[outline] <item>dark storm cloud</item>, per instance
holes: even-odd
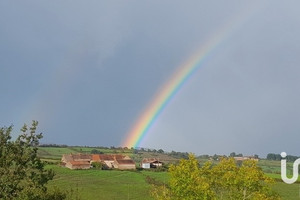
[[[180,1],[151,2],[139,1],[91,1],[87,2],[75,1],[25,1],[1,1],[0,6],[0,71],[1,75],[0,86],[2,93],[0,109],[1,114],[0,121],[2,126],[13,123],[17,126],[34,118],[41,121],[40,129],[46,134],[43,142],[88,145],[117,146],[159,89],[170,77],[176,68],[185,61],[235,14],[248,7],[260,7],[264,2],[265,8],[258,11],[226,40],[183,88],[159,118],[142,145],[169,150],[192,151],[198,153],[230,153],[231,151],[262,154],[284,151],[298,155],[297,144],[299,128],[299,67],[299,25],[300,17],[297,10],[299,2],[253,1],[247,3],[236,1],[217,2],[197,1],[184,2]]]

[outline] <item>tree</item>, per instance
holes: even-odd
[[[278,154],[271,153],[267,154],[267,160],[275,160],[280,161],[281,159],[281,155],[279,154]],[[289,155],[288,156],[287,154],[286,159],[288,162],[293,162],[300,157],[297,156]]]
[[[157,152],[162,154],[163,153],[164,153],[163,149],[159,149]]]
[[[92,166],[94,169],[102,170],[104,167],[102,163],[100,162],[94,162],[93,161]]]
[[[170,183],[170,188],[175,199],[189,199],[193,200],[200,199],[212,199],[209,197],[213,196],[212,191],[210,188],[209,179],[203,173],[207,166],[205,166],[201,169],[198,162],[194,156],[195,155],[189,155],[189,159],[187,160],[182,159],[178,166],[172,165],[170,166],[169,171],[171,176]]]
[[[267,154],[267,160],[276,160],[276,155],[272,153],[268,153],[270,154]]]
[[[189,160],[181,160],[179,164],[170,166],[169,170],[170,178],[169,185],[164,187],[160,186],[155,188],[153,191],[153,196],[157,199],[174,199],[191,200],[204,199],[208,200],[223,199],[259,200],[273,200],[280,199],[278,195],[272,191],[271,186],[274,182],[274,181],[263,173],[262,169],[258,167],[256,161],[252,160],[247,160],[243,162],[241,167],[237,166],[233,158],[222,158],[218,164],[214,165],[210,162],[206,162],[203,166],[200,166],[194,155],[189,155]]]
[[[212,158],[212,159],[216,161],[217,160],[219,160],[219,156],[215,154],[214,154]]]
[[[133,149],[133,154],[138,154],[140,152],[136,149]]]
[[[65,199],[67,194],[55,189],[54,193],[48,191],[46,186],[47,182],[53,179],[54,175],[54,171],[44,169],[44,164],[37,156],[39,141],[42,137],[42,134],[35,134],[38,123],[37,121],[33,121],[31,127],[29,127],[25,124],[21,130],[21,133],[14,142],[12,139],[11,134],[13,126],[0,128],[0,199],[21,199],[36,200]]]
[[[103,154],[103,152],[101,152],[101,151],[96,149],[92,149],[91,152],[91,154]]]
[[[169,169],[170,181],[168,187],[156,187],[153,191],[153,196],[157,199],[188,200],[192,200],[213,199],[213,192],[210,187],[210,180],[203,174],[206,169],[210,167],[209,165],[206,165],[201,169],[198,162],[194,156],[195,155],[189,155],[189,160],[182,159],[178,165],[171,165]]]
[[[246,162],[245,160],[240,168],[239,168],[237,176],[237,182],[235,188],[236,189],[237,189],[236,193],[239,198],[244,200],[247,199],[262,199],[260,200],[269,199],[279,199],[278,195],[272,191],[270,186],[274,183],[274,180],[266,176],[263,172],[261,168],[257,166],[256,161],[252,160],[246,160]]]
[[[231,152],[233,153],[230,153],[230,157],[236,157],[236,153],[235,152]]]
[[[279,199],[278,195],[271,190],[271,186],[274,182],[274,180],[266,176],[263,172],[261,168],[257,166],[257,161],[251,160],[247,160],[242,163],[241,167],[237,166],[233,158],[228,159],[222,159],[219,164],[213,166],[211,170],[212,174],[213,186],[217,199],[243,199],[241,200],[251,199],[255,200],[260,199]]]

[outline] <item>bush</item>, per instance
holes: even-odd
[[[104,166],[102,163],[98,162],[93,162],[92,164],[92,168],[95,169],[101,170],[105,167]]]
[[[96,149],[92,149],[91,152],[91,154],[103,154],[103,152],[101,152],[101,151]]]

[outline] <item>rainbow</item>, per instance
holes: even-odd
[[[173,75],[166,83],[158,92],[142,114],[138,119],[128,134],[122,145],[124,147],[137,147],[141,143],[143,139],[149,131],[149,130],[169,103],[176,95],[183,86],[199,69],[216,48],[222,44],[230,35],[250,18],[254,13],[254,9],[249,9],[243,11],[235,17],[226,24],[209,39],[199,50],[182,65],[178,67],[177,71]],[[256,12],[258,7],[255,7]]]

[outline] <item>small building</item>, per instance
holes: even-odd
[[[142,163],[142,168],[145,169],[150,169],[150,163]]]
[[[253,160],[257,161],[260,160],[256,157],[252,156],[242,156],[240,157],[234,157],[235,160],[238,161]]]
[[[141,164],[142,168],[146,169],[153,168],[162,167],[163,164],[164,163],[155,158],[145,158],[143,159]]]

